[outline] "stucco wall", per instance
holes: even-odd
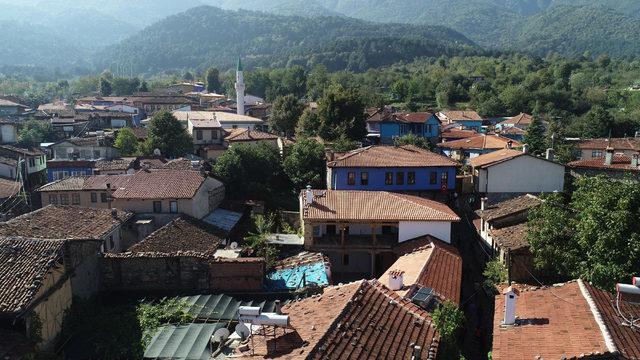
[[[41,331],[41,337],[42,341],[38,346],[42,349],[50,350],[53,347],[55,339],[61,331],[65,310],[71,306],[72,302],[72,290],[70,278],[61,282],[65,275],[62,266],[52,270],[44,280],[36,298],[37,299],[42,297],[42,299],[33,309],[34,313],[38,316],[42,326]],[[27,319],[27,325],[31,321]],[[27,329],[28,334],[31,329]],[[61,285],[57,285],[60,281]]]
[[[479,191],[483,193],[535,193],[561,191],[564,189],[564,182],[565,170],[564,166],[531,156],[521,156],[511,160],[492,166],[488,168],[487,184],[480,183]]]
[[[423,222],[403,221],[399,223],[399,242],[406,241],[424,235],[431,235],[448,243],[451,243],[451,222]]]

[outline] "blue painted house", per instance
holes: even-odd
[[[405,146],[372,146],[351,151],[327,163],[327,188],[334,190],[356,190],[417,192],[434,191],[445,191],[455,189],[456,172],[459,164],[447,157],[410,145]]]
[[[394,139],[405,135],[412,134],[428,139],[434,139],[438,138],[440,130],[440,121],[434,114],[427,112],[420,112],[418,113],[393,113],[382,116],[378,114],[369,118],[367,121],[370,138],[379,138],[379,143],[384,144],[392,144]]]
[[[51,160],[47,162],[47,181],[51,182],[64,179],[73,176],[84,176],[93,175],[95,161],[81,160]]]
[[[478,113],[474,111],[467,110],[465,111],[442,111],[437,114],[437,116],[441,123],[448,125],[454,124],[464,130],[473,130],[477,132],[481,132],[483,123],[483,119]]]

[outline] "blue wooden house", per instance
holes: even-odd
[[[460,128],[464,130],[473,130],[477,132],[481,132],[483,123],[483,119],[478,113],[474,111],[467,110],[465,111],[442,111],[437,114],[437,117],[443,125],[449,125],[454,124]]]
[[[456,172],[459,164],[448,157],[413,146],[372,146],[352,151],[327,162],[327,188],[334,190],[408,191],[406,192],[445,191],[455,189]]]
[[[437,139],[440,131],[440,121],[433,113],[425,112],[419,112],[417,113],[377,113],[370,117],[367,121],[370,139],[375,140],[374,142],[382,144],[393,144],[394,138],[401,137],[405,135],[411,134],[428,139]]]

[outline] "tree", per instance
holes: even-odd
[[[640,261],[640,224],[637,220],[640,215],[640,190],[634,182],[623,180],[613,180],[602,176],[578,178],[576,182],[576,189],[570,199],[558,194],[551,194],[545,197],[544,203],[531,211],[529,217],[527,237],[534,255],[534,261],[537,267],[553,271],[562,276],[585,279],[598,287],[608,290],[613,290],[615,283],[626,280],[634,274]]]
[[[284,172],[288,175],[296,190],[305,188],[308,184],[315,188],[324,188],[326,166],[324,146],[312,139],[302,139],[295,143],[283,163]]]
[[[499,259],[495,259],[486,263],[485,268],[483,272],[483,276],[485,277],[484,285],[486,289],[492,292],[496,292],[496,286],[497,286],[507,281],[507,271],[504,265]]]
[[[264,216],[259,214],[252,217],[253,223],[253,231],[249,233],[246,239],[248,242],[247,246],[252,250],[254,255],[259,257],[263,257],[268,268],[274,267],[279,250],[268,242],[268,236],[271,234],[275,224],[275,220],[273,215]]]
[[[331,149],[335,152],[342,153],[354,150],[360,148],[360,144],[350,139],[345,135],[343,134],[331,144]]]
[[[162,155],[166,157],[177,157],[182,156],[193,151],[193,140],[183,127],[181,123],[170,113],[166,111],[160,111],[153,116],[148,127],[148,137],[144,146],[144,152],[148,155],[152,154],[155,149],[159,149]]]
[[[418,136],[414,134],[411,133],[394,139],[394,146],[412,145],[423,149],[430,150],[434,149],[432,143],[423,137]]]
[[[18,136],[17,141],[18,145],[25,147],[30,147],[39,146],[43,142],[56,140],[55,139],[52,126],[49,122],[37,120],[29,120],[23,123],[18,132]]]
[[[277,132],[282,133],[286,136],[290,136],[294,134],[298,121],[303,113],[305,106],[293,94],[279,97],[274,100],[272,112],[269,118],[270,125],[273,130]]]
[[[298,122],[296,129],[296,136],[300,137],[304,137],[317,136],[320,125],[320,119],[317,113],[312,111],[311,109],[307,108],[303,112]]]
[[[324,65],[316,65],[309,73],[307,77],[307,97],[312,100],[315,100],[319,98],[323,95],[325,90],[329,85],[330,81],[327,69]]]
[[[111,83],[107,78],[103,77],[101,77],[99,81],[99,92],[101,96],[107,96],[111,95],[112,91],[112,88]]]
[[[612,129],[614,122],[613,118],[607,110],[600,106],[594,106],[584,117],[582,123],[582,136],[588,138],[595,138],[606,137]]]
[[[326,140],[335,140],[343,134],[349,139],[357,141],[363,139],[366,135],[366,120],[364,112],[364,104],[356,92],[347,90],[341,86],[331,86],[325,93],[318,103],[318,115],[320,120],[319,133],[322,138]]]
[[[433,311],[432,316],[434,324],[440,335],[441,339],[441,345],[439,353],[439,358],[448,359],[459,359],[458,336],[464,324],[464,314],[452,301],[446,301],[441,304]]]
[[[213,68],[209,68],[206,74],[206,80],[207,92],[212,93],[217,93],[221,91],[221,83],[219,77],[219,70],[216,68],[211,67]]]
[[[183,79],[187,81],[192,81],[194,80],[194,76],[193,75],[190,71],[186,71],[183,75]]]
[[[528,145],[529,150],[528,151],[535,156],[539,156],[545,153],[546,149],[545,132],[545,127],[540,117],[536,114],[534,115],[531,123],[528,127],[525,134],[524,139],[524,143]]]
[[[120,155],[125,156],[130,156],[135,155],[138,149],[138,140],[136,136],[133,131],[129,128],[124,128],[119,130],[114,145],[115,148],[119,149]]]
[[[144,80],[142,80],[138,89],[139,92],[147,92],[149,91],[147,82]]]

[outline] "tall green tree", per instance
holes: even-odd
[[[133,131],[129,128],[120,129],[114,143],[114,147],[117,148],[122,156],[130,156],[136,154],[139,146],[137,138]]]
[[[582,136],[588,138],[599,138],[608,136],[614,125],[614,120],[610,113],[606,109],[601,106],[594,106],[584,117],[582,120]]]
[[[323,145],[312,139],[303,139],[298,141],[293,145],[283,163],[283,167],[284,171],[289,177],[294,186],[294,190],[299,190],[305,188],[308,184],[317,189],[325,187],[324,181],[325,181],[326,164],[325,157],[325,150]]]
[[[525,134],[524,138],[524,142],[528,145],[529,149],[529,153],[538,156],[544,154],[546,150],[545,127],[539,115],[535,114],[531,123],[528,127]]]
[[[321,120],[317,113],[307,108],[303,112],[298,122],[296,129],[296,136],[301,137],[306,137],[317,136],[319,131],[320,125]]]
[[[18,145],[25,147],[30,147],[39,146],[43,142],[52,141],[56,140],[51,124],[47,121],[35,120],[28,120],[20,126],[17,139]]]
[[[319,133],[322,138],[326,140],[335,140],[344,134],[347,138],[357,141],[362,140],[366,135],[366,120],[364,110],[364,105],[359,95],[354,91],[349,91],[341,86],[332,86],[325,93],[318,103],[318,115],[320,120]]]
[[[274,131],[285,134],[286,136],[290,136],[294,134],[298,122],[304,110],[304,104],[297,99],[294,95],[290,94],[288,95],[279,97],[274,101],[271,115],[270,113],[269,122],[271,127]]]
[[[99,81],[99,92],[101,96],[108,96],[112,94],[112,86],[110,80],[104,77],[101,77]]]
[[[323,65],[316,65],[309,73],[307,77],[307,97],[311,100],[316,100],[320,98],[324,93],[325,89],[329,86],[330,80],[327,68]]]
[[[569,200],[560,194],[552,194],[547,196],[544,203],[531,211],[529,217],[527,239],[530,243],[537,267],[553,271],[567,277],[584,279],[603,289],[612,290],[616,282],[626,281],[634,275],[640,262],[640,224],[637,220],[640,216],[640,190],[635,182],[614,180],[601,176],[585,177],[576,180],[576,189]]]
[[[211,67],[207,71],[206,76],[206,80],[207,92],[212,93],[219,93],[221,90],[221,84],[219,76],[219,70],[216,68]]]
[[[394,146],[412,145],[424,149],[429,150],[433,150],[433,146],[431,142],[423,137],[418,136],[414,134],[408,134],[401,137],[394,138]]]
[[[143,152],[148,155],[152,155],[155,149],[159,149],[162,155],[169,158],[183,156],[193,152],[193,139],[187,132],[182,125],[170,112],[164,111],[160,111],[153,115],[148,127],[148,137],[143,147]]]

